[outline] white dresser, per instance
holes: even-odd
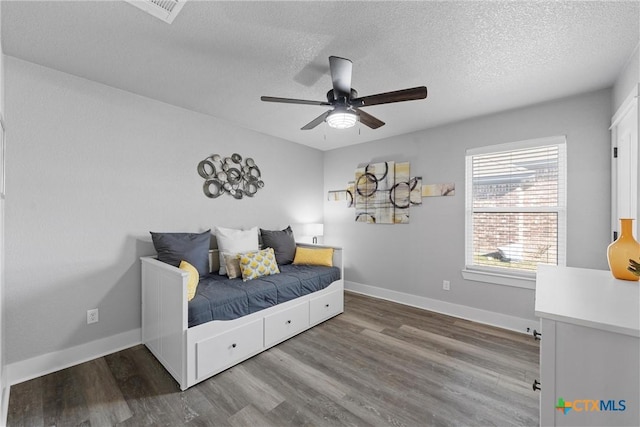
[[[535,314],[541,318],[540,377],[540,422],[542,426],[640,426],[640,300],[639,283],[614,279],[610,271],[540,265],[537,272]],[[572,407],[567,410],[557,410],[557,406]]]

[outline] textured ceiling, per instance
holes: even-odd
[[[636,1],[470,2],[251,2],[189,1],[170,26],[123,1],[14,1],[2,1],[2,43],[6,54],[182,107],[232,121],[238,125],[323,150],[385,138],[467,118],[505,110],[611,86],[639,42],[640,3]],[[299,129],[324,111],[324,107],[266,103],[260,101],[260,95],[323,100],[331,86],[328,64],[330,54],[353,60],[353,86],[361,96],[426,84],[430,93],[426,100],[370,107],[364,110],[387,123],[377,131],[361,126],[339,132],[323,124],[308,132]]]

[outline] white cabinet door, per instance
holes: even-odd
[[[540,344],[540,426],[556,426],[555,419],[556,388],[555,386],[556,376],[556,337],[555,333],[556,321],[545,319],[541,319],[541,328],[542,338]]]
[[[543,335],[540,354],[541,391],[540,426],[626,426],[639,425],[640,419],[640,375],[638,361],[640,357],[640,343],[638,338],[573,324],[542,319],[542,329]],[[558,409],[559,405],[567,410]]]

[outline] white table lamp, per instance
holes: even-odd
[[[305,234],[308,236],[313,236],[312,242],[317,245],[317,237],[319,236],[323,236],[323,224],[319,223],[312,223],[310,224],[306,224],[305,229]]]

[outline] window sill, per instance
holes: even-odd
[[[534,290],[536,281],[535,275],[528,277],[493,272],[465,269],[462,270],[462,275],[465,280],[471,280],[480,282],[496,284],[498,285],[515,287]]]

